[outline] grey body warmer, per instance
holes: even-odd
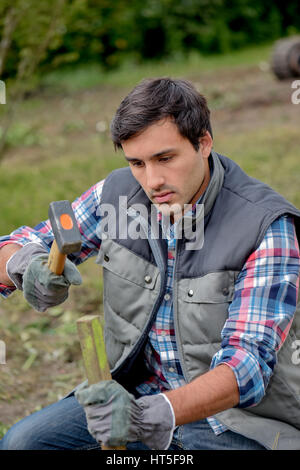
[[[212,152],[210,159],[213,166],[213,172],[202,202],[204,206],[204,242],[201,249],[186,249],[187,239],[183,236],[177,240],[173,292],[173,308],[176,340],[183,374],[187,382],[208,371],[213,356],[221,347],[221,332],[228,315],[228,307],[234,296],[235,281],[244,264],[252,252],[258,247],[271,223],[281,215],[289,214],[294,216],[298,240],[300,236],[300,213],[296,208],[268,186],[244,173],[238,165],[228,158]],[[147,377],[143,359],[143,349],[165,291],[167,263],[167,243],[160,233],[150,237],[151,219],[150,214],[152,204],[127,167],[113,171],[107,178],[103,188],[101,208],[108,204],[114,206],[119,229],[124,230],[124,209],[127,215],[127,223],[134,219],[140,221],[140,230],[145,235],[135,239],[118,232],[113,237],[103,233],[102,242],[97,261],[103,267],[105,334],[107,353],[113,377],[131,391]],[[293,323],[284,344],[277,353],[277,362],[263,398],[257,405],[247,408],[236,407],[217,414],[217,419],[231,430],[258,441],[268,449],[300,449],[300,366],[292,362],[294,340],[300,339],[300,310],[298,306]],[[147,208],[148,216],[141,215],[140,204]],[[192,221],[187,219],[187,224],[195,224],[196,220]]]

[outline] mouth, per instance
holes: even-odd
[[[158,203],[170,202],[169,201],[171,200],[174,193],[174,192],[169,191],[167,192],[156,194],[153,195],[154,200]]]

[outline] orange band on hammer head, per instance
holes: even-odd
[[[65,213],[60,215],[60,222],[63,229],[68,230],[72,229],[73,227],[73,223],[72,219],[69,214],[68,214]]]

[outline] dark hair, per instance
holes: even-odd
[[[113,142],[116,149],[121,147],[122,142],[140,133],[148,126],[166,117],[171,117],[178,128],[181,135],[189,140],[195,149],[199,150],[199,138],[209,131],[212,136],[210,121],[210,114],[205,97],[199,93],[190,82],[183,80],[178,80],[167,78],[145,79],[135,87],[122,101],[111,123],[111,133]]]

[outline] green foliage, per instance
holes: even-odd
[[[35,73],[37,66],[46,58],[49,51],[58,47],[64,32],[63,24],[65,0],[45,0],[42,2],[37,2],[33,0],[16,0],[13,4],[8,0],[3,0],[0,4],[0,28],[1,34],[0,61],[0,72],[3,78],[14,76],[20,79],[19,87],[22,91],[22,84]]]
[[[0,440],[8,430],[9,428],[10,427],[6,425],[1,422],[0,423]]]
[[[105,68],[114,68],[130,57],[137,62],[155,58],[183,56],[188,52],[196,50],[205,53],[222,53],[231,51],[248,45],[272,41],[281,36],[295,33],[300,30],[300,2],[277,0],[271,2],[260,0],[133,0],[116,0],[112,2],[108,0],[44,0],[40,2],[33,0],[17,0],[13,3],[9,0],[2,0],[0,7],[0,38],[9,24],[15,25],[11,34],[11,44],[5,58],[5,66],[2,71],[2,78],[14,77],[25,68],[27,75],[32,75],[32,67],[28,64],[37,64],[39,72],[49,71],[65,65],[90,62],[99,63]]]
[[[32,126],[29,126],[25,123],[16,123],[11,126],[7,134],[6,143],[8,147],[30,147],[34,145],[42,145],[43,141],[43,136],[39,133],[37,129]],[[0,138],[2,133],[2,129],[0,125]]]

